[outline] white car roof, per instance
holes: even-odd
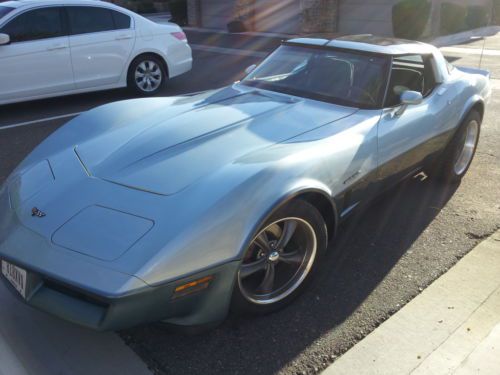
[[[113,4],[98,0],[44,0],[11,0],[13,1],[2,2],[0,5],[13,8],[17,8],[37,6],[63,5],[96,5],[109,7],[111,8],[115,6]]]
[[[374,36],[370,34],[364,34],[362,35],[355,35],[339,37],[334,39],[314,38],[299,38],[288,40],[287,43],[293,43],[336,48],[348,49],[380,54],[394,55],[413,54],[433,54],[437,50],[434,46],[419,42],[400,39]]]

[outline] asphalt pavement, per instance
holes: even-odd
[[[500,86],[495,81],[495,90],[483,124],[481,138],[477,155],[468,174],[459,186],[444,186],[429,180],[410,179],[381,197],[366,210],[355,215],[340,228],[339,236],[330,247],[323,271],[309,291],[286,310],[264,317],[254,318],[230,317],[223,325],[207,333],[191,336],[175,333],[156,323],[120,332],[126,343],[158,374],[230,373],[235,374],[281,374],[318,373],[410,301],[472,249],[478,242],[500,228],[500,127],[496,121],[500,116]],[[132,97],[126,90],[114,90],[0,107],[0,183],[33,148],[74,114],[108,102]],[[189,38],[200,43],[211,43],[220,50],[194,50],[194,71],[170,81],[161,95],[175,95],[224,86],[241,78],[246,67],[262,58],[237,52],[233,41],[203,41],[201,36],[190,33]],[[456,52],[448,54],[457,64],[478,66],[477,54]],[[500,78],[498,58],[483,56],[482,66],[492,69],[496,77]],[[255,51],[265,54],[269,50],[267,45]]]

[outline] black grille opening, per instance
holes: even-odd
[[[77,290],[73,288],[64,285],[58,282],[48,279],[44,279],[44,287],[45,287],[58,292],[69,296],[92,304],[98,306],[106,308],[109,306],[109,303],[104,300]]]

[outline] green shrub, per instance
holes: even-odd
[[[459,5],[448,3],[443,3],[441,7],[441,11],[440,30],[441,35],[445,35],[452,34],[466,30],[467,28],[466,20],[467,16],[467,8]]]
[[[187,0],[169,0],[169,6],[172,17],[172,21],[180,25],[184,25],[187,24]]]
[[[155,11],[153,0],[129,0],[127,1],[127,5],[126,7],[131,10],[138,13],[154,13]]]
[[[468,6],[467,11],[466,24],[468,29],[473,29],[483,27],[489,25],[490,16],[488,8],[485,6]]]
[[[396,37],[408,39],[418,39],[423,33],[429,19],[431,7],[431,3],[426,0],[403,0],[393,6],[392,11],[392,16],[393,32]]]

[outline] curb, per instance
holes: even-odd
[[[214,29],[202,28],[198,27],[184,26],[183,29],[184,30],[203,33],[208,33],[229,35],[236,36],[250,36],[257,37],[274,38],[289,39],[299,37],[299,35],[293,34],[274,33],[262,32],[252,32],[250,31],[238,33],[232,33],[226,30]]]
[[[379,374],[384,375],[419,374],[463,374],[468,368],[475,367],[474,373],[487,373],[490,368],[498,365],[497,351],[484,350],[485,346],[490,347],[491,340],[500,341],[498,331],[500,323],[500,231],[498,231],[479,244],[447,272],[435,281],[424,291],[347,352],[323,372],[323,375],[346,375],[350,374],[365,375]]]

